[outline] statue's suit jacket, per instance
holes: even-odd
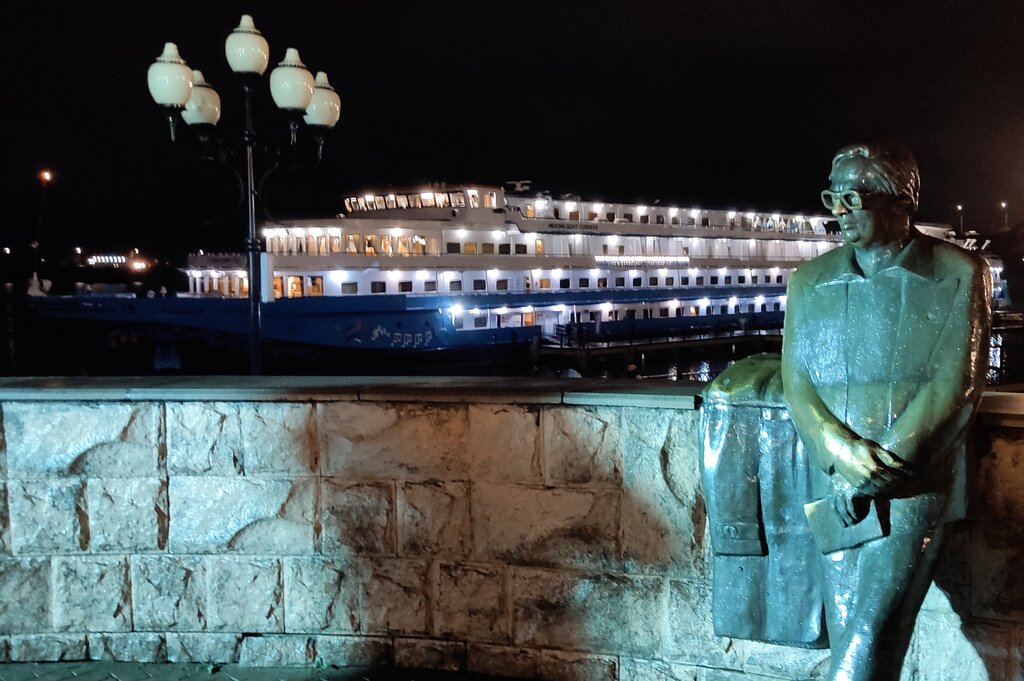
[[[853,246],[845,245],[802,265],[789,280],[783,356],[783,378],[793,420],[812,463],[827,474],[833,471],[833,458],[823,445],[821,424],[808,417],[807,405],[791,399],[790,383],[809,383],[835,421],[914,465],[914,477],[890,493],[894,525],[905,512],[907,522],[929,524],[962,518],[965,511],[965,439],[967,427],[980,399],[987,371],[991,284],[988,266],[981,257],[912,230],[911,239],[891,265],[866,278],[856,263]]]
[[[708,515],[713,562],[712,620],[716,635],[807,647],[827,646],[822,608],[822,593],[814,572],[804,570],[820,556],[804,514],[804,504],[813,500],[811,477],[822,474],[811,467],[783,403],[779,355],[762,354],[744,358],[726,369],[703,390],[701,410],[702,488]],[[802,573],[807,579],[793,578]]]

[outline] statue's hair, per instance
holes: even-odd
[[[866,183],[871,189],[894,196],[907,204],[909,214],[913,214],[917,210],[920,184],[920,178],[917,164],[909,150],[901,145],[890,144],[880,145],[855,144],[844,147],[837,152],[832,163],[832,175],[839,164],[852,161],[857,163]]]

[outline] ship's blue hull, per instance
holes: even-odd
[[[437,309],[408,309],[388,296],[354,305],[350,299],[310,298],[277,301],[262,305],[262,332],[265,340],[321,347],[415,350],[435,350],[462,346],[511,345],[530,342],[541,333],[538,327],[468,330],[456,331],[448,317]],[[43,317],[73,321],[106,322],[180,328],[230,335],[246,336],[250,322],[250,308],[247,300],[207,298],[126,298],[110,296],[82,296],[78,297],[52,297],[33,301]]]
[[[485,310],[506,307],[595,306],[607,301],[616,304],[644,302],[653,305],[673,294],[687,301],[710,295],[718,297],[749,293],[748,287],[714,287],[670,291],[633,290],[553,291],[493,294],[348,296],[284,299],[262,304],[262,332],[266,341],[326,348],[426,351],[477,347],[526,345],[535,342],[543,334],[541,326],[521,326],[498,328],[456,328],[448,311],[454,305]],[[98,296],[53,296],[32,300],[42,316],[53,319],[182,329],[233,336],[246,336],[251,320],[248,300],[205,297],[144,297]],[[563,328],[565,339],[576,343],[704,331],[712,329],[780,327],[783,313],[771,312],[638,318],[570,324]],[[761,287],[760,293],[782,292],[783,287]]]

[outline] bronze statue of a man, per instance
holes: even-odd
[[[851,145],[840,150],[833,159],[829,189],[821,193],[824,204],[837,218],[845,244],[799,267],[789,282],[782,362],[784,393],[795,427],[813,465],[828,476],[817,503],[807,505],[807,515],[820,548],[827,626],[832,653],[829,680],[840,681],[898,679],[917,613],[931,581],[935,559],[943,544],[944,524],[965,515],[965,434],[985,385],[991,289],[990,273],[983,259],[948,243],[919,234],[910,221],[918,203],[919,173],[910,152],[895,146]]]

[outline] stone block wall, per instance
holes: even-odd
[[[543,393],[500,400],[413,394],[393,399],[302,399],[214,401],[197,389],[195,401],[141,398],[83,401],[72,394],[42,401],[37,393],[1,402],[3,444],[0,456],[0,659],[19,661],[99,659],[276,665],[398,666],[454,670],[532,679],[604,681],[802,679],[821,677],[828,651],[786,648],[715,637],[711,631],[709,556],[692,399],[652,401],[608,393],[575,405]],[[919,620],[904,679],[1021,679],[1024,642],[1024,429],[1004,424],[983,428],[972,520],[955,529],[948,558]]]

